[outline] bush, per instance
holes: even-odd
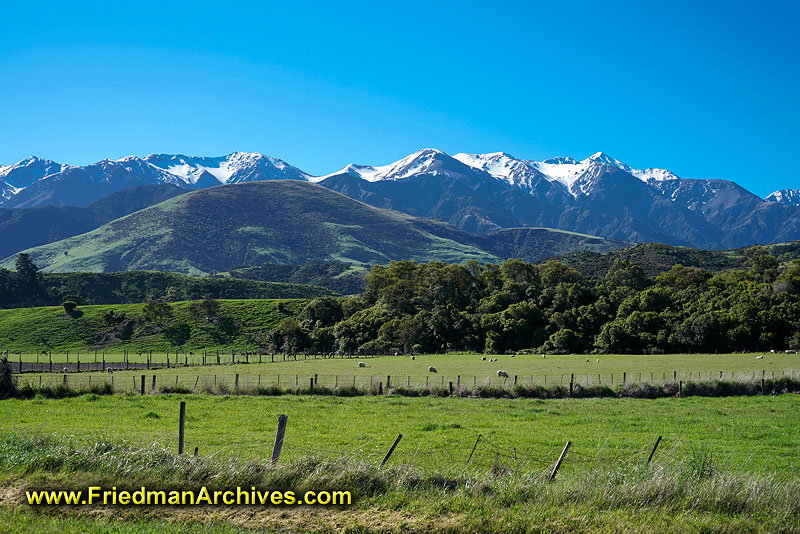
[[[13,373],[11,365],[5,356],[0,362],[0,399],[5,398],[13,397],[17,395],[17,389],[13,379]]]

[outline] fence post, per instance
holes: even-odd
[[[310,395],[313,395],[314,393],[314,377],[310,378]]]
[[[472,458],[480,440],[483,436],[479,434],[468,458],[468,460],[466,464],[464,469],[466,470],[466,469],[470,463],[471,459]]]
[[[551,482],[553,481],[571,445],[571,441],[567,441],[565,446],[559,458],[556,463],[552,472],[549,477],[548,481]]]
[[[65,373],[63,376],[63,386],[66,387],[67,385],[67,376]]]
[[[182,456],[184,449],[184,439],[185,417],[185,409],[186,405],[185,401],[181,401],[179,411],[179,419],[178,454]]]
[[[235,390],[238,390],[239,386],[239,373],[236,373],[235,376]]]
[[[152,380],[152,384],[151,391],[155,391],[156,387],[156,375],[153,375]]]
[[[389,388],[390,386],[390,375],[387,375],[386,387]]]
[[[388,451],[380,464],[380,467],[383,467],[386,463],[392,454],[402,437],[402,434],[398,434],[398,436]]]
[[[682,397],[682,381],[679,381],[679,397]]]
[[[662,440],[662,437],[663,436],[659,435],[655,443],[646,463],[649,465],[649,464],[653,457],[658,447],[661,440]]]
[[[571,374],[570,376],[569,389],[569,395],[571,398],[573,394],[574,374]]]
[[[143,374],[141,377],[140,389],[141,395],[144,395],[145,393],[145,384],[146,376]]]
[[[451,380],[449,383],[449,395],[452,396],[453,394],[453,383]]]
[[[284,435],[288,417],[284,414],[280,414],[278,417],[278,426],[273,449],[271,462],[270,465],[272,466],[276,465],[279,459],[284,439]]]
[[[378,394],[381,395],[383,395],[383,385],[382,381],[380,382],[379,383]]]

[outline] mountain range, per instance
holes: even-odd
[[[633,242],[660,242],[668,244],[717,249],[800,239],[800,190],[780,190],[763,199],[730,181],[715,179],[684,179],[663,168],[636,169],[601,152],[581,161],[566,157],[538,161],[521,159],[504,153],[450,155],[435,149],[423,149],[387,166],[351,165],[325,176],[313,176],[277,158],[254,153],[237,152],[221,157],[196,157],[163,154],[107,160],[79,168],[33,157],[0,169],[0,208],[30,208],[47,204],[55,206],[85,206],[115,192],[142,185],[168,184],[187,190],[203,189],[219,185],[281,179],[313,182],[375,207],[397,210],[418,217],[442,220],[477,236],[517,227],[545,227]]]

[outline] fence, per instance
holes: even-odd
[[[28,384],[35,387],[63,385],[77,390],[108,384],[121,393],[147,393],[173,387],[195,392],[206,391],[250,391],[271,386],[288,390],[321,387],[339,389],[350,387],[380,391],[403,387],[413,389],[447,389],[451,393],[461,388],[495,387],[508,390],[516,386],[538,386],[545,387],[562,386],[572,392],[573,387],[612,386],[631,384],[648,384],[661,385],[670,383],[726,381],[736,383],[758,383],[768,379],[800,377],[800,371],[788,368],[779,372],[763,370],[759,372],[699,372],[645,373],[571,374],[488,377],[436,374],[421,375],[327,374],[254,374],[232,373],[198,374],[183,373],[170,374],[167,369],[160,369],[157,374],[125,371],[98,374],[82,373],[26,373],[16,376],[18,386]],[[142,376],[145,382],[142,390]]]

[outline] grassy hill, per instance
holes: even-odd
[[[375,208],[311,183],[287,180],[227,185],[181,195],[114,221],[85,234],[27,250],[33,260],[44,272],[154,270],[203,275],[267,263],[300,265],[312,262],[339,262],[363,266],[388,263],[393,260],[439,261],[461,263],[471,260],[494,263],[513,257],[531,260],[572,250],[611,250],[624,246],[621,242],[547,229],[509,229],[487,236],[473,236],[446,223],[417,218],[394,211]],[[11,268],[14,260],[10,256],[0,266]]]
[[[144,304],[108,305],[80,306],[77,312],[69,315],[59,306],[0,310],[0,348],[15,352],[82,350],[92,348],[121,352],[124,348],[130,351],[143,350],[161,351],[174,349],[177,345],[170,340],[169,327],[161,328],[143,319]],[[191,302],[179,302],[172,304],[173,316],[169,321],[170,325],[187,324],[190,330],[190,340],[182,346],[187,350],[255,346],[259,337],[270,333],[285,317],[292,317],[301,312],[308,300],[302,299],[282,300],[220,300],[219,316],[227,321],[210,322],[194,317],[190,310]],[[113,309],[116,315],[124,314],[126,319],[119,324],[109,325],[104,319],[104,313]]]
[[[25,249],[50,243],[90,231],[106,223],[152,205],[185,193],[187,191],[171,184],[162,184],[134,187],[112,194],[84,207],[71,206],[57,207],[48,204],[30,208],[0,209],[0,257],[6,257]]]
[[[395,259],[435,260],[461,262],[473,259],[484,262],[498,261],[497,257],[474,246],[450,238],[450,227],[444,224],[420,224],[419,219],[396,212],[374,208],[314,184],[295,181],[269,181],[221,186],[180,196],[114,221],[88,233],[29,250],[33,261],[46,272],[87,271],[101,272],[139,269],[160,270],[202,275],[238,267],[267,263],[302,264],[314,261],[339,261],[358,264],[386,263]],[[2,263],[7,267],[13,266],[13,257]]]

